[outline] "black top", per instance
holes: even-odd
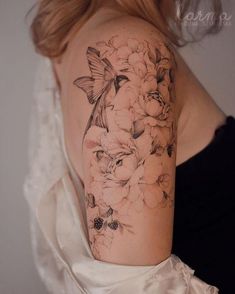
[[[195,271],[195,275],[206,282],[219,288],[219,294],[235,294],[235,238],[233,237],[235,230],[235,117],[228,115],[224,124],[215,130],[213,140],[203,149],[195,155],[176,167],[175,208],[173,242],[173,247],[172,252],[178,256]]]

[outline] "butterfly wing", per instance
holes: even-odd
[[[94,97],[93,91],[94,79],[90,77],[84,76],[86,77],[81,77],[77,79],[73,82],[73,84],[82,89],[87,95],[87,96],[89,103],[93,104],[95,102]]]
[[[74,84],[83,90],[87,95],[88,99],[91,104],[95,103],[102,95],[113,80],[116,74],[111,64],[107,58],[100,58],[100,52],[96,49],[92,47],[88,47],[87,51],[87,55],[88,63],[91,73],[91,77],[85,76],[86,77],[81,77],[75,80]]]
[[[108,60],[107,58],[101,58],[100,56],[100,52],[96,49],[92,47],[88,47],[87,54],[88,62],[91,73],[91,75],[94,81],[93,86],[93,98],[95,101],[106,91],[109,86],[109,85],[114,79],[116,75],[116,74],[111,64]]]
[[[87,54],[88,62],[92,77],[96,80],[104,80],[108,81],[112,80],[115,76],[116,74],[111,63],[110,62],[107,58],[101,58],[100,53],[98,50],[92,47],[88,47],[87,52]]]

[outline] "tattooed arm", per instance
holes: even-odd
[[[86,56],[90,74],[86,76],[78,76],[74,83],[77,88],[85,93],[89,102],[93,107],[83,137],[83,156],[85,171],[85,187],[87,214],[87,223],[89,231],[89,242],[95,258],[101,260],[121,264],[156,264],[167,258],[171,253],[174,207],[175,164],[176,160],[176,130],[174,80],[174,70],[175,66],[174,57],[168,45],[159,39],[139,39],[131,36],[124,38],[118,35],[113,35],[108,39],[97,42],[86,49]]]

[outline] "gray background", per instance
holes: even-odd
[[[0,294],[42,294],[46,292],[37,275],[33,262],[30,243],[27,204],[22,194],[22,185],[27,169],[27,142],[29,114],[33,88],[33,77],[38,59],[34,52],[29,39],[27,25],[24,19],[25,14],[33,4],[34,0],[0,0],[0,139],[0,230]],[[232,24],[226,27],[219,35],[209,37],[199,44],[185,48],[181,52],[184,57],[202,83],[220,106],[226,113],[235,115],[235,72],[234,68],[235,64],[235,10],[230,3],[229,12],[232,16]]]

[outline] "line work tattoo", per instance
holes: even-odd
[[[155,208],[174,207],[172,164],[175,158],[176,136],[176,127],[174,117],[174,104],[175,100],[174,81],[174,73],[175,61],[172,52],[167,44],[157,41],[155,46],[146,40],[142,41],[132,38],[123,41],[116,35],[107,41],[96,42],[96,48],[88,47],[86,54],[91,76],[83,76],[76,79],[73,84],[86,93],[89,103],[94,105],[93,109],[86,126],[83,138],[83,149],[89,159],[89,174],[85,192],[89,231],[89,241],[94,255],[99,259],[102,246],[110,249],[115,233],[135,233],[133,227],[127,222],[130,211],[141,212],[145,206],[150,210]]]

